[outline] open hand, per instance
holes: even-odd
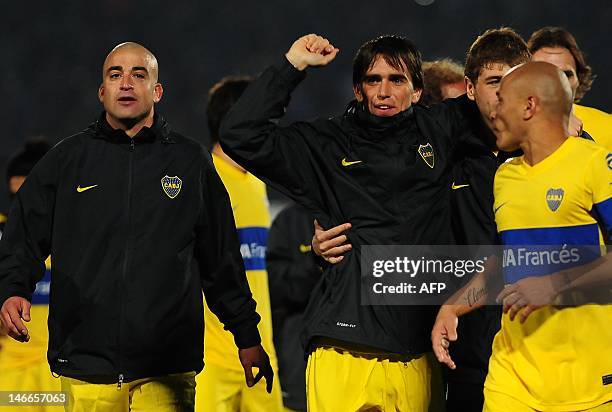
[[[443,305],[439,311],[431,333],[432,347],[434,353],[439,362],[445,364],[451,369],[456,369],[456,365],[452,359],[449,352],[450,342],[453,342],[457,340],[457,335],[458,317],[452,305]]]

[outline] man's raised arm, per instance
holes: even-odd
[[[304,198],[304,191],[316,184],[317,179],[321,178],[313,168],[312,159],[319,146],[316,140],[317,132],[312,124],[304,122],[295,123],[287,127],[278,127],[277,120],[283,116],[292,92],[305,76],[305,69],[312,66],[324,66],[333,60],[338,52],[327,40],[311,33],[295,41],[281,61],[265,70],[263,74],[248,88],[226,116],[221,126],[220,135],[220,142],[223,149],[232,159],[268,183],[297,200]]]

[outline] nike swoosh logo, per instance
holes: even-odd
[[[300,252],[302,253],[306,253],[311,251],[311,245],[300,244],[299,247]]]
[[[496,214],[498,210],[502,207],[507,203],[508,203],[507,201],[501,204],[501,205],[494,209],[494,214]]]
[[[344,167],[360,163],[362,162],[361,160],[353,161],[347,161],[346,158],[343,158],[341,162],[342,166],[344,166]]]
[[[455,184],[453,181],[451,188],[454,190],[460,189],[461,188],[468,187],[471,185],[467,184],[455,185]]]
[[[95,185],[84,187],[80,187],[80,184],[76,189],[78,193],[84,192],[93,188],[97,187],[99,185]]]

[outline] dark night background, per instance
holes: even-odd
[[[207,89],[226,74],[256,74],[280,57],[297,37],[312,32],[327,36],[341,51],[336,61],[324,69],[311,71],[308,78],[296,92],[287,118],[309,118],[340,113],[351,96],[351,61],[360,43],[381,34],[395,33],[407,36],[417,44],[426,60],[449,56],[463,63],[466,51],[476,36],[488,28],[506,25],[514,28],[526,38],[536,29],[546,25],[559,25],[567,28],[575,35],[597,77],[592,89],[581,102],[608,112],[612,111],[611,91],[612,53],[612,2],[605,0],[437,0],[429,6],[420,6],[411,0],[393,1],[328,0],[298,1],[263,0],[259,1],[146,1],[108,0],[86,1],[69,0],[58,2],[3,2],[0,20],[0,47],[3,57],[0,63],[0,88],[3,100],[0,117],[3,127],[3,144],[0,150],[0,162],[3,176],[6,160],[29,136],[43,134],[55,142],[87,126],[102,110],[96,95],[101,78],[100,70],[104,58],[113,46],[124,41],[135,41],[143,44],[156,54],[160,65],[160,76],[165,92],[158,109],[178,131],[204,142],[208,139],[204,112]],[[0,208],[4,209],[8,201],[6,195],[0,193]],[[5,179],[1,179],[1,192],[6,193]]]

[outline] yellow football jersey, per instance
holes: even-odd
[[[612,115],[594,108],[578,105],[574,105],[574,113],[583,123],[583,129],[599,144],[604,147],[609,151],[612,151]]]
[[[13,370],[29,366],[38,362],[47,363],[48,331],[47,322],[49,311],[49,296],[51,276],[50,266],[51,262],[50,258],[45,262],[46,268],[44,277],[37,283],[35,291],[32,296],[32,305],[30,311],[31,321],[25,323],[30,336],[30,341],[24,344],[16,341],[8,336],[0,337],[0,377],[4,370]]]
[[[218,156],[213,155],[214,165],[229,194],[241,246],[241,253],[244,261],[248,282],[254,298],[257,304],[257,311],[262,318],[258,326],[264,348],[270,357],[273,368],[277,371],[277,360],[273,344],[271,310],[268,283],[268,277],[265,264],[268,231],[270,224],[270,218],[265,184],[251,174],[240,171]],[[222,367],[242,371],[233,337],[229,331],[224,330],[223,326],[216,316],[205,306],[205,342],[204,359],[205,363],[213,363]]]
[[[562,268],[585,263],[601,254],[602,226],[609,234],[612,227],[612,154],[598,145],[586,140],[569,138],[555,152],[534,166],[528,165],[522,157],[510,160],[500,167],[495,177],[494,191],[495,197],[494,207],[497,226],[504,246],[504,275],[507,283],[513,283],[524,277],[550,274]],[[502,327],[495,338],[485,387],[489,390],[507,394],[537,410],[563,411],[588,409],[612,400],[612,305],[585,304],[577,306],[548,306],[535,311],[522,325],[517,317],[511,322],[506,314],[502,319]]]

